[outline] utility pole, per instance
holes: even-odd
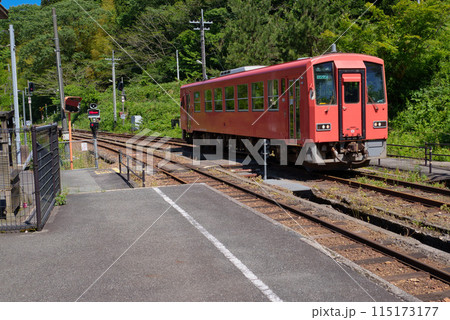
[[[202,59],[202,66],[203,80],[207,80],[206,69],[205,39],[204,31],[206,31],[210,30],[209,28],[205,28],[205,24],[212,24],[213,22],[208,21],[204,21],[203,10],[202,8],[201,11],[201,20],[199,21],[188,21],[193,24],[198,24],[201,26],[199,27],[194,28],[194,30],[200,30],[201,49]]]
[[[16,157],[16,161],[19,166],[21,163],[21,151],[20,130],[20,121],[18,101],[18,92],[17,79],[16,58],[15,50],[16,50],[15,44],[14,29],[12,24],[9,25],[10,39],[11,62],[12,70],[13,93],[14,113],[15,123]]]
[[[121,93],[122,109],[122,117],[123,123],[122,123],[124,127],[125,121],[125,113],[124,108],[125,98],[124,85],[123,80],[123,76],[121,79],[122,88],[121,89]]]
[[[22,90],[22,97],[23,115],[23,120],[24,126],[23,124],[24,129],[26,128],[26,113],[25,96],[25,90],[26,89]],[[25,145],[27,144],[27,134],[26,130],[24,130],[24,135]]]
[[[116,59],[115,58],[114,54],[115,52],[116,51],[112,50],[112,59],[108,58],[104,59],[107,60],[111,61],[112,67],[112,72],[113,92],[113,102],[114,122],[114,127],[116,126],[117,120],[116,101],[116,84],[115,69],[115,65],[116,61],[120,61],[121,60],[120,58]]]
[[[65,98],[64,89],[63,78],[61,58],[59,41],[57,25],[57,19],[56,12],[55,8],[52,8],[53,22],[54,31],[55,39],[55,45],[56,59],[58,79],[59,86],[60,100],[60,110],[61,114],[62,128],[63,136],[68,133],[68,128],[67,121],[65,116],[64,107],[64,102]],[[65,152],[67,156],[68,153],[68,146],[66,143],[65,148]]]
[[[32,91],[31,93],[29,89],[27,94],[28,96],[29,113],[30,121],[30,127],[32,124],[32,109],[31,105],[32,101],[31,99]],[[27,82],[27,88],[30,88],[28,79]]]
[[[180,80],[179,71],[179,61],[178,54],[178,50],[176,50],[176,56],[177,72],[177,77],[178,81]]]

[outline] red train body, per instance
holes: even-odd
[[[384,157],[386,153],[387,125],[388,108],[387,103],[383,60],[372,56],[358,54],[332,53],[317,57],[300,59],[296,61],[265,67],[253,67],[253,70],[237,72],[241,69],[234,69],[217,78],[185,85],[181,87],[181,114],[180,121],[185,139],[206,138],[223,138],[226,142],[231,138],[239,140],[243,138],[257,139],[261,138],[282,140],[286,143],[290,161],[296,161],[306,143],[320,155],[327,167],[334,165],[348,166],[365,165],[370,159]],[[306,164],[318,163],[314,157],[306,157]],[[278,146],[272,146],[273,151],[278,155],[282,151]]]

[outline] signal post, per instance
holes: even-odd
[[[69,138],[69,142],[70,164],[70,169],[73,170],[73,160],[72,141],[72,132],[71,117],[71,113],[75,113],[79,112],[80,108],[80,103],[82,99],[81,97],[77,97],[69,96],[70,97],[65,97],[64,102],[64,111],[69,114],[68,115],[68,120]]]
[[[95,103],[91,103],[90,105],[90,109],[88,111],[88,117],[90,121],[90,127],[93,134],[93,136],[94,144],[93,142],[94,147],[95,165],[96,169],[98,169],[98,153],[97,138],[97,134],[99,126],[100,120],[100,111]]]

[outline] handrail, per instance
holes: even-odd
[[[441,154],[433,153],[433,147],[449,147],[450,145],[450,144],[446,143],[428,143],[426,142],[424,146],[413,146],[407,145],[391,144],[387,144],[387,146],[396,147],[408,148],[415,149],[424,149],[424,157],[422,158],[408,156],[388,154],[388,156],[393,157],[409,159],[422,160],[424,160],[425,166],[429,166],[429,173],[432,173],[432,164],[433,156],[448,157],[450,157],[450,154]]]
[[[125,154],[126,161],[126,165],[122,160],[123,160],[123,155],[121,150],[119,150],[119,173],[122,174],[122,165],[125,166],[127,174],[126,180],[131,186],[130,181],[130,173],[131,173],[135,176],[142,181],[143,187],[145,187],[145,179],[146,165],[145,163],[138,160],[134,159],[129,156]],[[140,163],[142,166],[142,176],[141,176],[133,170],[131,168],[130,163],[130,159],[135,161],[136,163]]]

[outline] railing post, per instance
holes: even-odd
[[[432,171],[432,146],[430,146],[429,151],[429,172],[431,175]]]
[[[142,175],[143,187],[145,187],[145,171],[146,173],[145,163],[143,163]]]
[[[428,144],[429,143],[425,142],[425,157],[424,155],[425,162],[425,166],[427,166],[428,150]]]
[[[31,129],[32,137],[33,160],[34,176],[35,192],[36,214],[36,226],[38,231],[42,230],[41,229],[41,223],[42,219],[41,215],[40,194],[39,172],[39,168],[37,138],[36,127],[32,125]]]
[[[122,152],[123,151],[119,150],[119,172],[121,175],[122,171]]]
[[[129,162],[129,157],[128,155],[126,156],[127,162],[127,167],[126,165],[127,169],[127,180],[129,183],[130,179],[130,175]]]

